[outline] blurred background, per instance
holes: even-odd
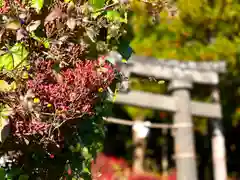
[[[227,67],[227,72],[220,75],[220,82],[217,88],[220,90],[221,103],[223,116],[222,120],[223,128],[223,133],[225,137],[226,158],[228,178],[233,180],[240,179],[240,143],[239,139],[240,135],[240,70],[240,46],[239,44],[240,36],[239,32],[240,28],[240,2],[235,0],[223,0],[213,1],[209,0],[203,1],[199,0],[191,1],[186,0],[172,1],[132,1],[131,5],[131,9],[128,13],[129,22],[128,27],[129,31],[121,40],[121,45],[118,50],[126,61],[132,54],[163,59],[174,59],[182,61],[214,61],[225,60]],[[133,155],[136,147],[134,141],[132,126],[113,123],[106,123],[106,135],[103,152],[98,157],[102,163],[104,161],[109,172],[103,172],[105,178],[113,179],[119,176],[120,180],[128,176],[136,160]],[[142,167],[145,176],[141,179],[176,179],[176,165],[173,157],[174,153],[174,144],[173,133],[171,129],[163,129],[151,128],[145,140],[144,153],[144,157]],[[213,179],[213,169],[211,139],[212,133],[211,126],[207,118],[203,118],[193,117],[195,146],[197,163],[198,179],[203,180],[209,180]],[[141,119],[142,121],[147,120],[153,123],[162,123],[173,124],[173,118],[171,113],[163,111],[159,111],[126,105],[121,105],[114,103],[112,110],[112,116],[119,119],[133,121]],[[136,90],[158,94],[167,94],[167,90],[169,82],[151,77],[145,78],[133,75],[129,78],[130,90]],[[210,91],[208,85],[195,85],[191,92],[191,99],[206,102],[210,102]],[[110,175],[118,172],[121,171],[119,175],[114,176]]]

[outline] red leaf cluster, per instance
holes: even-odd
[[[25,8],[25,4],[21,1],[23,0],[12,0],[12,2],[9,0],[3,0],[3,4],[1,8],[0,9],[0,14],[8,13],[11,8],[10,4],[11,6],[10,1],[13,5],[14,2],[14,5],[22,8]]]
[[[97,156],[96,160],[92,162],[91,169],[91,171],[93,179],[102,180],[109,180],[113,179],[114,175],[119,172],[119,171],[123,173],[124,170],[130,168],[128,164],[125,160],[121,158],[109,157],[102,153],[99,153]]]
[[[64,113],[64,118],[73,118],[77,115],[80,116],[86,114],[91,114],[95,112],[93,108],[100,94],[99,89],[103,91],[111,84],[115,76],[114,73],[114,68],[106,62],[103,65],[105,70],[101,72],[98,61],[89,60],[81,61],[76,64],[74,68],[67,68],[57,73],[53,70],[54,65],[54,61],[39,60],[41,61],[36,62],[35,74],[34,78],[28,81],[28,87],[32,90],[36,97],[40,99],[42,110],[46,112],[50,108],[46,107],[50,104],[54,112],[63,115]]]
[[[16,121],[13,121],[12,126],[12,130],[16,136],[21,137],[25,136],[38,135],[38,134],[43,135],[47,135],[48,133],[47,129],[48,130],[50,126],[50,125],[44,122],[36,121],[20,121],[16,119]]]
[[[163,177],[163,176],[145,172],[141,173],[134,173],[131,169],[129,165],[126,160],[122,159],[123,158],[109,157],[107,156],[102,153],[99,153],[95,161],[96,162],[92,162],[91,171],[93,179],[98,180],[111,180],[116,179],[116,176],[121,178],[121,176],[123,176],[129,180],[160,180],[164,179],[171,180],[176,180],[176,170],[172,171],[171,170],[166,178]]]
[[[10,9],[9,2],[6,0],[7,1],[4,0],[3,3],[2,7],[0,9],[0,14],[7,13]]]
[[[38,58],[32,67],[34,74],[32,74],[32,78],[27,81],[27,88],[31,90],[35,97],[39,99],[39,102],[35,103],[34,107],[37,113],[40,113],[40,116],[26,116],[23,114],[16,113],[11,121],[12,131],[13,135],[18,137],[21,139],[27,139],[33,136],[37,137],[46,138],[44,143],[48,144],[48,140],[51,136],[51,142],[56,143],[61,146],[64,135],[61,131],[57,133],[53,131],[54,127],[59,126],[60,127],[61,122],[68,122],[72,119],[76,119],[85,115],[94,115],[95,111],[94,110],[96,103],[102,100],[102,94],[112,82],[115,77],[114,67],[112,67],[109,63],[105,62],[100,65],[99,61],[91,60],[80,61],[76,63],[74,67],[68,67],[57,72],[53,69],[56,68],[56,62],[49,60]],[[50,116],[44,119],[44,114],[51,114],[55,116]]]

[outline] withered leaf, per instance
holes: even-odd
[[[26,19],[27,18],[27,14],[23,13],[22,12],[19,16],[20,19]]]
[[[41,24],[41,20],[37,20],[35,21],[31,21],[26,28],[28,30],[26,31],[32,32],[36,30],[40,25]]]
[[[67,21],[67,26],[72,30],[74,30],[76,26],[76,20],[72,18],[69,18]]]
[[[14,21],[10,21],[5,24],[6,29],[15,30],[19,29],[21,26],[20,21],[16,20],[12,20]]]
[[[0,41],[2,41],[3,33],[4,35],[5,30],[3,27],[0,31]]]
[[[24,140],[27,146],[29,144],[29,140],[25,138],[24,139]]]
[[[95,32],[92,28],[86,28],[86,32],[88,36],[91,40],[93,42],[97,41],[95,39],[97,34],[96,30]]]
[[[70,15],[74,8],[74,3],[71,1],[72,2],[68,3],[67,12],[68,15]]]
[[[61,37],[60,36],[59,41],[65,42],[68,38],[68,36],[66,35]]]
[[[19,41],[21,40],[29,34],[22,28],[18,30],[17,31],[16,36],[16,40]]]
[[[0,50],[0,56],[1,56],[6,53],[6,51]]]
[[[44,24],[46,24],[51,21],[53,21],[58,18],[62,18],[62,17],[66,16],[66,14],[62,12],[60,8],[56,8],[50,13],[49,14],[45,19]]]

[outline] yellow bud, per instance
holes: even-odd
[[[103,88],[99,88],[98,90],[99,92],[103,92]]]
[[[37,104],[38,103],[40,102],[40,99],[38,98],[34,98],[33,102]]]
[[[27,72],[25,72],[27,71],[23,72],[22,77],[24,79],[28,79],[28,77],[29,77]]]

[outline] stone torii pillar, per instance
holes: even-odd
[[[172,94],[176,101],[176,111],[173,115],[174,125],[179,128],[174,129],[175,149],[175,156],[177,171],[177,180],[197,180],[197,165],[195,157],[195,149],[194,144],[195,146],[194,138],[193,125],[191,111],[191,99],[189,91],[192,87],[192,83],[190,81],[182,80],[172,80],[169,86],[169,90]]]
[[[127,64],[118,63],[120,68],[128,77],[132,74],[142,77],[152,77],[156,79],[171,81],[170,82],[169,90],[172,92],[172,96],[156,94],[131,90],[124,93],[119,93],[115,103],[122,104],[126,104],[139,107],[171,112],[174,114],[174,129],[176,134],[175,137],[176,139],[175,144],[177,168],[178,174],[177,173],[178,180],[197,180],[197,176],[196,163],[194,151],[194,142],[192,126],[192,116],[201,117],[211,119],[213,128],[212,146],[213,152],[213,160],[214,180],[226,180],[227,176],[224,137],[220,127],[222,118],[221,105],[218,98],[213,103],[206,102],[202,102],[191,100],[189,91],[192,87],[193,83],[216,87],[219,83],[219,74],[226,72],[226,64],[224,61],[216,62],[197,62],[191,61],[185,62],[174,60],[167,60],[163,59],[159,60],[153,57],[137,56],[133,55]]]

